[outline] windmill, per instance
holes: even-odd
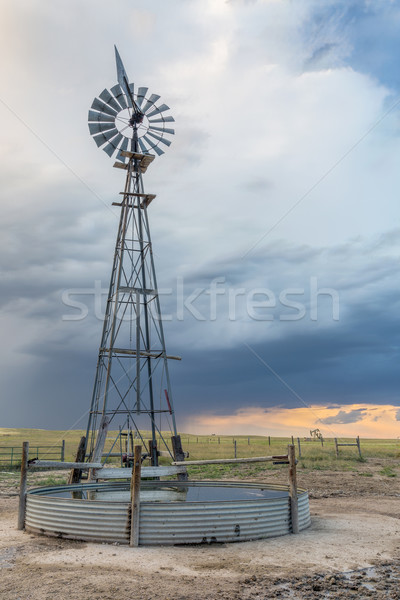
[[[125,186],[120,201],[112,203],[120,208],[120,217],[94,385],[87,426],[85,455],[87,460],[98,461],[103,457],[120,456],[129,459],[134,437],[140,439],[153,465],[157,467],[159,452],[167,452],[176,460],[183,460],[181,442],[177,432],[168,367],[168,360],[181,360],[176,356],[167,355],[166,351],[148,217],[148,208],[155,195],[144,192],[143,175],[156,156],[164,153],[164,148],[171,144],[170,138],[175,130],[165,126],[174,121],[173,117],[165,114],[170,108],[165,104],[159,103],[160,95],[148,93],[146,86],[137,88],[130,82],[118,51],[115,47],[118,84],[101,92],[94,100],[89,111],[89,130],[95,142],[111,157],[115,154],[116,160],[114,167],[126,170]],[[111,447],[104,451],[107,433],[115,431]],[[172,452],[169,447],[163,432],[167,428],[172,432]],[[150,440],[142,439],[142,429],[151,430]],[[157,448],[157,438],[164,449]]]

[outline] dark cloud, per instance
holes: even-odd
[[[336,415],[324,418],[319,420],[319,422],[326,425],[337,424],[342,424],[355,423],[361,421],[365,417],[366,413],[366,409],[356,409],[347,412],[342,410],[337,413]]]
[[[280,308],[270,312],[275,319],[272,323],[247,319],[240,313],[236,322],[230,322],[225,311],[218,310],[217,321],[199,322],[186,313],[184,320],[176,320],[176,295],[162,297],[163,313],[170,312],[173,318],[164,324],[168,351],[182,356],[182,363],[171,364],[171,377],[178,418],[200,412],[217,410],[222,414],[246,406],[272,407],[278,404],[287,407],[315,404],[351,404],[356,402],[381,404],[397,402],[400,377],[398,369],[400,336],[397,326],[398,284],[395,266],[385,253],[381,260],[369,261],[370,244],[327,249],[299,247],[279,242],[241,262],[233,257],[196,269],[185,289],[187,295],[196,287],[206,287],[214,276],[227,276],[239,286],[245,284],[248,278],[257,286],[262,280],[264,262],[268,259],[269,280],[277,293],[290,279],[294,268],[304,284],[311,273],[319,272],[319,260],[324,268],[324,285],[332,283],[340,292],[341,309],[339,321],[333,322],[329,315],[329,297],[326,312],[322,311],[324,299],[320,301],[318,321],[311,321],[309,313],[300,321],[286,324],[279,321]],[[14,313],[20,317],[19,327],[25,331],[15,363],[33,383],[29,386],[29,402],[36,410],[21,411],[24,393],[13,369],[6,373],[3,384],[4,426],[27,425],[62,427],[61,418],[65,410],[52,410],[55,400],[68,403],[69,422],[75,421],[89,403],[102,324],[94,313],[93,297],[76,296],[79,301],[87,300],[89,313],[82,321],[66,321],[62,317],[76,315],[76,310],[63,304],[60,293],[44,286],[42,296],[25,299],[14,305]],[[334,419],[361,419],[363,413],[341,411]],[[368,274],[356,269],[359,252],[369,265]],[[200,302],[197,307],[203,311],[205,305]],[[17,285],[15,295],[22,293]],[[298,257],[294,266],[291,257]],[[19,397],[18,403],[8,400]],[[35,334],[28,335],[33,326]]]

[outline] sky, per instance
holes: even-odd
[[[400,437],[399,310],[400,68],[400,6],[393,1],[166,0],[116,0],[111,4],[102,0],[3,0],[0,7],[1,221],[1,378],[0,419],[2,427],[85,428],[102,326],[102,302],[109,278],[119,212],[112,205],[123,185],[123,172],[112,168],[113,161],[93,143],[87,127],[87,112],[95,96],[116,83],[114,43],[133,82],[159,94],[171,108],[176,132],[171,147],[152,164],[145,176],[146,191],[158,194],[149,211],[168,353],[182,356],[182,362],[170,364],[178,428],[184,432],[277,435],[304,435],[317,426],[325,436]]]

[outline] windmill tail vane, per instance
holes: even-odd
[[[140,152],[144,154],[153,153],[161,156],[171,143],[170,136],[174,135],[175,130],[165,125],[174,122],[174,117],[164,114],[170,109],[167,105],[159,102],[160,96],[154,93],[150,94],[147,87],[138,87],[136,92],[134,83],[130,83],[119,53],[115,46],[115,51],[118,83],[109,89],[105,89],[93,100],[88,117],[90,133],[98,147],[101,147],[111,158],[116,152],[116,159],[122,163],[126,163],[126,157],[123,152]]]

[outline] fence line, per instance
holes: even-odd
[[[20,466],[23,456],[23,452],[21,446],[0,446],[0,466],[7,467]],[[65,458],[65,439],[60,446],[36,445],[31,445],[31,453],[36,454],[36,458],[45,457],[55,457],[64,463]]]

